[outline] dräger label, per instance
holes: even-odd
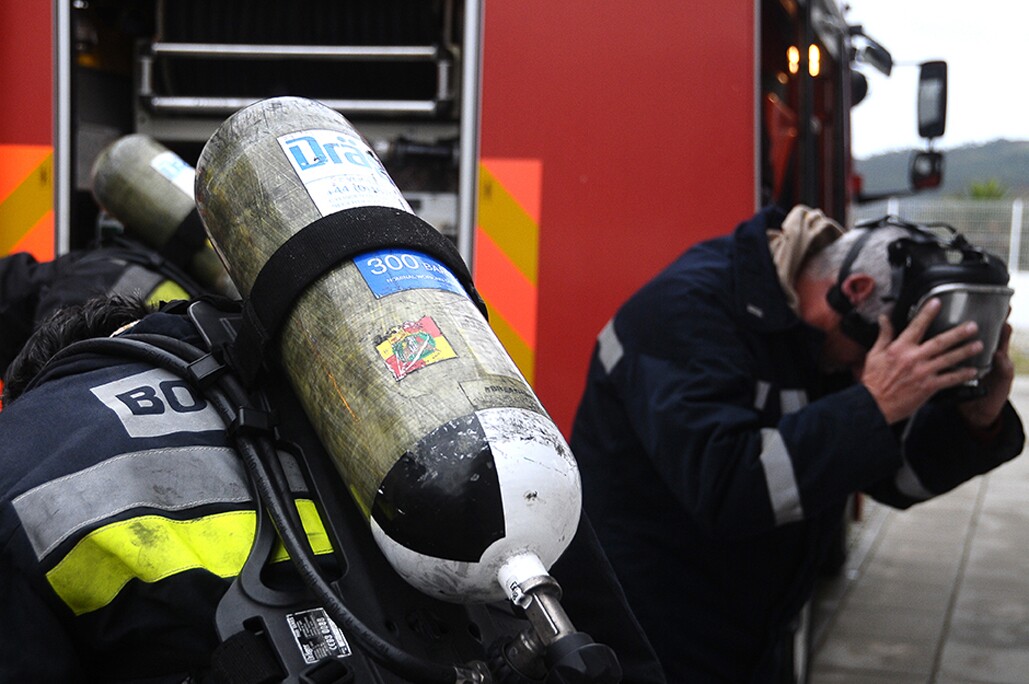
[[[410,207],[370,147],[359,137],[340,130],[312,129],[281,136],[277,139],[287,158],[318,209],[324,215],[359,206],[383,206],[411,212]]]
[[[150,166],[171,182],[191,199],[194,199],[194,190],[195,170],[171,150],[157,154],[151,161]]]
[[[410,289],[427,288],[443,290],[459,294],[466,294],[458,279],[444,266],[433,258],[418,252],[391,250],[383,250],[364,254],[355,259],[355,264],[374,295],[378,298]]]

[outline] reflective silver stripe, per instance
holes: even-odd
[[[281,464],[289,487],[294,494],[300,494],[304,495],[309,494],[308,487],[302,471],[295,457],[290,453],[283,451],[278,451],[279,460]]]
[[[754,408],[759,411],[763,410],[766,405],[771,386],[769,382],[760,380],[756,382],[755,393]]]
[[[43,484],[18,496],[13,504],[40,561],[61,542],[82,528],[132,508],[149,507],[167,511],[180,510],[205,504],[246,502],[252,500],[239,456],[231,448],[193,446],[158,449],[129,453],[114,457],[87,469]]]
[[[786,415],[800,410],[808,404],[808,398],[805,390],[801,389],[785,389],[780,391],[780,409],[781,415]]]
[[[899,492],[910,498],[918,500],[925,500],[930,498],[934,495],[923,485],[904,455],[902,466],[895,474],[894,483]],[[902,451],[906,450],[906,443],[914,423],[914,415],[906,424],[901,437]]]
[[[599,346],[598,357],[606,372],[610,373],[623,356],[623,348],[617,336],[614,326],[614,320],[612,317],[599,334],[598,339]]]
[[[771,428],[765,428],[761,430],[762,444],[760,458],[765,474],[769,497],[771,502],[777,526],[803,519],[803,513],[799,491],[790,457],[779,431]]]
[[[161,275],[137,265],[130,265],[122,274],[112,287],[108,294],[126,296],[132,296],[147,297],[165,278]]]
[[[905,459],[900,469],[896,472],[894,480],[895,485],[899,492],[910,498],[918,500],[926,500],[934,496],[931,492],[925,488],[907,460]]]

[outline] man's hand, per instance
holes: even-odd
[[[1005,323],[1001,333],[997,351],[993,354],[991,370],[981,381],[986,391],[984,396],[959,404],[959,410],[971,428],[982,431],[990,429],[998,419],[1011,391],[1014,375],[1014,365],[1009,355],[1009,347],[1012,330],[1011,324]]]
[[[888,423],[892,424],[909,417],[939,391],[975,379],[976,368],[956,366],[981,351],[982,343],[974,338],[979,331],[976,323],[970,322],[954,327],[927,340],[922,339],[940,308],[940,301],[932,298],[894,340],[892,326],[886,316],[879,316],[880,332],[875,344],[868,352],[859,378],[872,395]],[[983,407],[983,414],[989,414],[991,404]]]

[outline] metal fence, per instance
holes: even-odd
[[[1029,232],[1029,206],[1024,198],[993,200],[969,200],[940,198],[936,199],[914,197],[910,198],[894,198],[856,206],[853,212],[854,222],[877,218],[890,214],[912,222],[947,222],[967,237],[970,242],[1006,259],[1009,269],[1012,273],[1023,270],[1029,271],[1029,238],[1023,239],[1023,227]]]

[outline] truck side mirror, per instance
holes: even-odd
[[[934,151],[914,152],[909,168],[911,189],[918,191],[936,188],[942,184],[943,170],[943,153]]]
[[[855,106],[865,99],[868,93],[868,80],[861,72],[855,71],[850,71],[851,100],[851,107]]]
[[[932,61],[921,64],[919,78],[917,108],[918,128],[920,137],[932,139],[942,136],[945,130],[946,118],[947,83],[947,65],[945,61]]]

